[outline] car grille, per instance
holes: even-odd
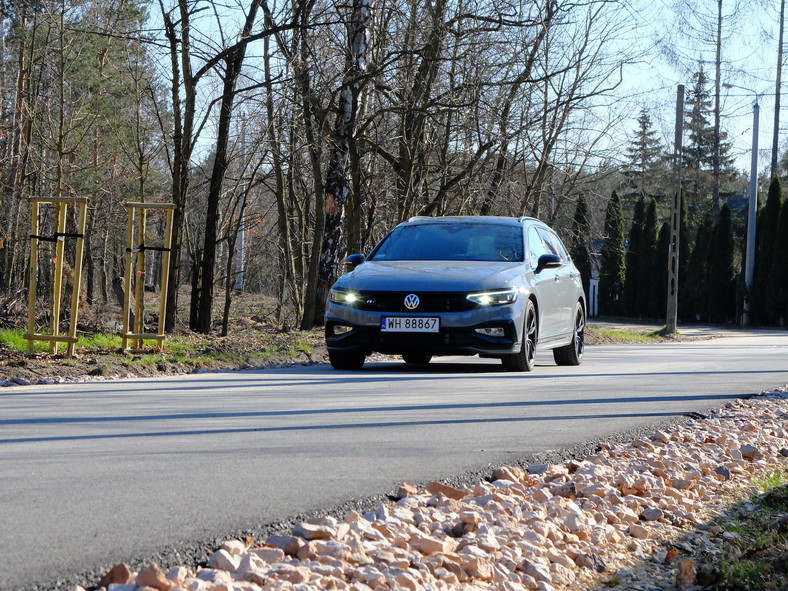
[[[394,312],[417,313],[453,312],[470,310],[478,307],[474,303],[468,300],[465,293],[436,292],[363,292],[359,294],[359,302],[354,306],[362,310]],[[414,309],[409,309],[405,306],[404,299],[411,294],[419,296],[420,304]]]

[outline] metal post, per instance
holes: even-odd
[[[684,119],[684,85],[678,85],[677,92],[675,132],[674,144],[675,148],[674,159],[674,197],[671,212],[671,233],[668,264],[669,268],[668,276],[666,325],[665,330],[668,335],[675,335],[677,331],[678,274],[680,239],[681,186],[682,146],[683,140],[682,135]]]
[[[754,271],[756,225],[757,203],[757,168],[759,113],[758,96],[756,92],[753,108],[753,139],[751,163],[751,172],[750,193],[748,207],[748,223],[746,247],[745,274],[745,287],[742,326],[749,327],[751,320],[750,310]]]
[[[751,167],[750,192],[748,204],[748,216],[745,261],[745,288],[742,319],[742,327],[748,327],[751,322],[751,303],[754,273],[757,203],[757,189],[758,139],[759,127],[759,114],[758,93],[752,89],[724,82],[722,86],[729,88],[738,88],[753,93],[754,97],[753,112],[753,134],[751,160]]]

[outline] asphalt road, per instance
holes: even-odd
[[[200,540],[368,496],[393,491],[403,481],[418,483],[509,463],[533,453],[601,440],[615,433],[657,423],[671,417],[724,404],[729,399],[788,383],[788,334],[784,331],[747,332],[715,340],[653,345],[588,347],[581,367],[556,367],[550,354],[537,354],[537,366],[531,374],[505,374],[496,360],[450,358],[418,371],[399,363],[369,363],[360,372],[338,372],[323,364],[309,367],[53,386],[0,389],[0,590],[52,584],[57,578],[143,556],[179,542]]]

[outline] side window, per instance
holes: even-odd
[[[561,256],[560,251],[556,247],[554,243],[550,232],[542,228],[536,228],[538,234],[542,240],[546,253]]]
[[[530,262],[533,269],[537,267],[539,257],[545,254],[548,254],[552,252],[543,241],[536,228],[532,226],[529,228],[527,236]]]
[[[540,228],[539,227],[539,232],[542,237],[552,248],[555,254],[559,255],[564,261],[568,261],[570,258],[562,242],[554,232]]]

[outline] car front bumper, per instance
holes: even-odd
[[[409,316],[439,317],[440,329],[437,333],[414,332],[383,332],[380,327],[382,316],[407,316],[401,313],[370,312],[330,303],[326,313],[325,335],[327,348],[338,351],[392,354],[420,353],[433,356],[450,355],[476,355],[498,357],[520,352],[522,340],[522,306],[519,299],[513,304],[460,312],[442,313],[407,314]],[[485,328],[503,328],[504,336],[490,336],[476,331]],[[349,327],[350,331],[339,333],[337,327]]]

